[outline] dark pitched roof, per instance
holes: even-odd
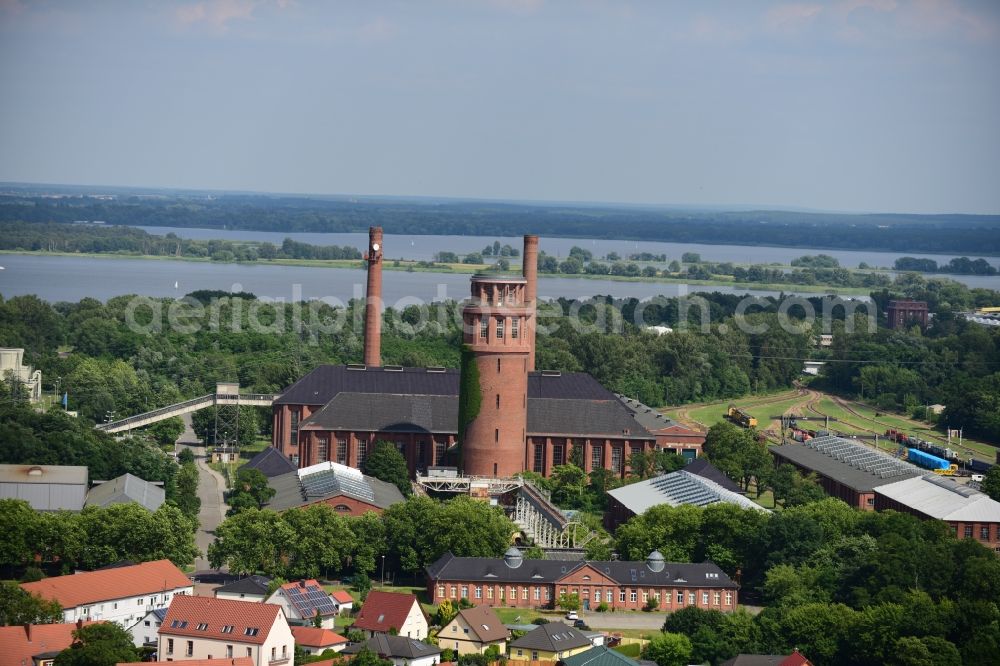
[[[529,398],[528,407],[527,430],[529,434],[590,434],[617,437],[627,436],[631,439],[654,439],[652,435],[636,421],[617,399],[604,400]]]
[[[216,596],[220,593],[235,594],[266,595],[271,579],[267,577],[258,575],[250,575],[250,576],[228,583],[219,587],[214,590]]]
[[[807,666],[812,663],[804,656],[795,649],[791,655],[770,655],[748,654],[740,654],[728,660],[722,662],[721,666]]]
[[[642,426],[651,432],[678,424],[667,416],[644,404],[634,399],[624,395],[616,394],[616,396]]]
[[[301,423],[300,430],[368,430],[384,432],[431,433],[456,433],[458,417],[458,400],[456,396],[425,395],[377,394],[348,392],[341,392],[322,408]]]
[[[341,392],[458,396],[459,371],[454,369],[371,367],[363,369],[353,369],[349,366],[337,365],[324,365],[316,368],[287,389],[275,400],[275,404],[293,404],[324,405]],[[556,373],[542,371],[528,373],[528,398],[580,399],[587,400],[618,400],[615,396],[587,373]]]
[[[788,461],[807,469],[817,472],[817,474],[831,479],[858,492],[871,492],[876,486],[892,483],[922,475],[925,472],[915,467],[913,472],[907,472],[884,478],[830,456],[805,444],[790,444],[771,448],[770,452],[782,462]]]
[[[558,652],[592,644],[590,639],[577,629],[564,623],[557,621],[541,625],[536,629],[511,642],[511,647],[552,652]]]
[[[635,666],[638,662],[615,650],[611,649],[604,645],[600,645],[574,655],[560,659],[565,666]]]
[[[385,592],[374,590],[369,592],[352,628],[368,630],[374,632],[389,632],[393,627],[397,630],[401,629],[414,604],[418,604],[416,595]]]
[[[402,494],[395,485],[361,474],[358,470],[330,462],[326,462],[268,479],[269,486],[275,490],[275,494],[265,507],[275,511],[283,511],[290,508],[304,505],[339,496],[346,496],[366,503],[378,508],[384,509],[396,503],[404,501]]]
[[[165,502],[165,493],[164,489],[131,474],[127,473],[91,488],[87,494],[85,506],[93,506],[104,507],[114,504],[124,504],[134,502],[151,511],[155,511]]]
[[[377,634],[370,639],[361,643],[352,644],[342,650],[342,654],[352,655],[358,653],[367,648],[381,657],[390,658],[394,657],[409,659],[417,659],[442,653],[442,649],[410,638],[385,634]]]
[[[677,586],[697,582],[699,587],[725,588],[737,588],[736,584],[714,563],[666,563],[663,571],[655,572],[649,569],[646,562],[628,561],[580,561],[524,559],[518,568],[510,568],[502,558],[457,557],[448,551],[425,569],[431,581],[476,581],[506,583],[555,583],[576,570],[589,565],[599,572],[624,585],[639,584],[653,586]]]
[[[704,457],[693,460],[682,469],[690,473],[710,480],[718,484],[727,490],[737,493],[745,494],[742,488],[712,464]]]
[[[274,447],[268,446],[246,463],[244,467],[250,469],[256,469],[269,478],[297,470],[296,464]]]

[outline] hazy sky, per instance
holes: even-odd
[[[45,2],[0,0],[0,180],[272,191],[664,203],[780,205],[839,210],[1000,213],[1000,3],[993,0],[839,0],[830,2],[525,0],[276,1],[256,0]]]

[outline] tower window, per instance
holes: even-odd
[[[519,336],[519,318],[513,318],[511,321],[511,338],[516,340]]]
[[[496,394],[496,408],[499,409],[500,407],[500,394]]]
[[[488,336],[488,319],[483,317],[480,321],[480,338],[485,340]]]
[[[501,362],[499,358],[497,360],[497,372],[499,373],[501,370]]]
[[[499,429],[495,429],[495,442],[499,442]]]
[[[497,318],[496,323],[497,321],[496,330],[496,335],[497,339],[504,339],[505,319],[503,318]]]

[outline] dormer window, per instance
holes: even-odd
[[[222,627],[221,632],[224,633],[229,634],[227,633],[232,633],[234,629],[234,625],[226,625]]]
[[[246,636],[256,636],[259,632],[259,628],[249,627],[247,627],[244,632]]]
[[[199,623],[196,628],[199,631],[206,631],[208,627],[208,623]]]

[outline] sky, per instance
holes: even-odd
[[[1000,4],[994,0],[836,0],[811,2],[582,0],[102,0],[0,0],[0,181],[279,192],[802,208],[839,211],[1000,213]]]

